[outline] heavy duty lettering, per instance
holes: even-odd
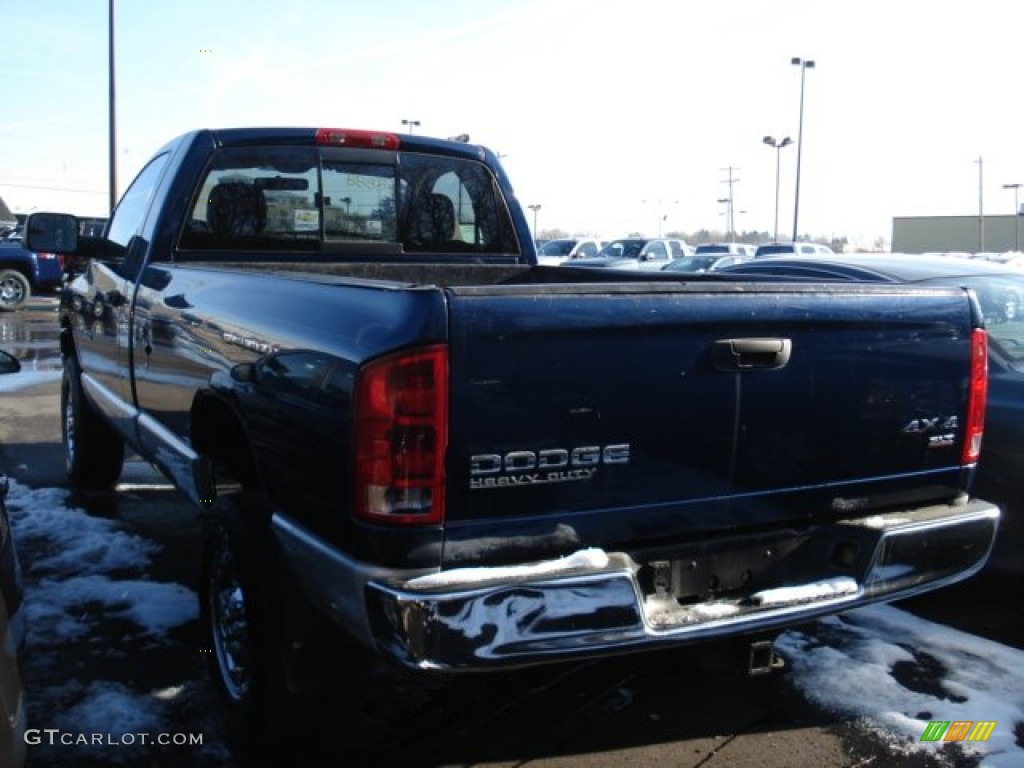
[[[593,477],[599,465],[626,465],[630,459],[630,444],[615,444],[604,446],[583,446],[570,449],[555,448],[537,451],[519,450],[501,454],[476,454],[470,458],[470,487],[474,489],[493,488],[588,480]]]

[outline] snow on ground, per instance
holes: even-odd
[[[68,643],[103,639],[104,623],[114,621],[125,636],[142,637],[149,642],[163,643],[166,631],[197,619],[197,598],[193,591],[179,584],[150,581],[144,576],[151,557],[161,549],[158,544],[128,532],[115,520],[93,517],[83,510],[68,506],[68,492],[60,489],[30,489],[12,480],[7,502],[25,579],[26,659],[59,650]],[[116,741],[123,734],[168,731],[168,704],[180,691],[135,691],[119,682],[90,679],[72,679],[52,689],[28,692],[46,710],[47,722],[34,724],[40,728],[56,728],[76,734],[107,734]],[[104,754],[116,763],[131,759],[134,748]],[[63,756],[68,756],[68,747],[61,747]]]
[[[775,645],[788,660],[793,683],[811,702],[844,716],[852,717],[887,740],[895,752],[944,750],[944,744],[919,741],[930,721],[997,721],[988,742],[959,742],[962,750],[980,755],[984,768],[1007,768],[1024,766],[1024,749],[1016,743],[1015,731],[1024,730],[1024,652],[924,620],[891,606],[876,606],[833,617],[782,635]],[[95,517],[68,505],[68,493],[60,489],[31,489],[12,481],[8,504],[26,578],[27,654],[60,651],[61,644],[78,642],[96,632],[104,620],[115,620],[124,632],[159,643],[166,631],[196,619],[195,593],[179,584],[148,581],[144,573],[159,545],[125,530],[119,521]],[[110,680],[72,679],[51,690],[29,694],[46,697],[53,719],[38,726],[84,733],[124,734],[167,731],[170,705],[188,686],[141,692]],[[131,758],[132,750],[102,753],[116,763]],[[207,744],[206,751],[224,747]]]
[[[895,751],[937,752],[950,745],[939,742],[920,742],[929,721],[998,721],[987,742],[959,742],[964,752],[980,755],[983,768],[1020,768],[1024,763],[1024,749],[1016,743],[1015,731],[1024,728],[1024,652],[928,621],[891,606],[874,606],[824,620],[802,631],[788,631],[777,640],[776,647],[789,663],[794,683],[808,699],[829,710],[859,719],[866,727],[886,737]]]

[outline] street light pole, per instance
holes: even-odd
[[[780,185],[780,167],[781,149],[792,144],[791,138],[787,136],[780,140],[776,140],[773,136],[764,136],[763,143],[770,146],[776,150],[776,159],[775,200],[774,237],[774,241],[778,243],[778,227],[779,207]]]
[[[728,171],[728,178],[722,182],[728,185],[727,241],[731,242],[735,240],[735,231],[734,204],[735,198],[734,185],[741,180],[733,176],[733,172],[740,169],[730,166],[720,170]]]
[[[109,177],[109,208],[111,216],[117,203],[116,160],[116,117],[115,84],[115,39],[114,0],[109,0],[108,9],[108,107]]]
[[[983,157],[979,156],[975,161],[979,167],[978,185],[979,207],[978,221],[979,223],[979,240],[978,253],[984,252],[985,248],[984,204],[983,199]]]
[[[732,206],[732,202],[731,198],[728,197],[724,198],[718,198],[717,202],[725,205],[724,215],[726,220],[725,225],[726,230],[725,237],[726,242],[731,241],[730,231],[731,229],[731,220],[732,214],[731,210]]]
[[[801,67],[801,78],[799,112],[799,121],[797,145],[797,160],[795,190],[793,236],[793,241],[796,242],[798,238],[798,227],[799,205],[801,174],[802,146],[802,137],[803,123],[805,74],[807,69],[816,67],[814,61],[793,57],[790,64]]]
[[[537,219],[538,211],[542,208],[542,204],[531,204],[526,207],[532,211],[533,215],[533,233],[534,239],[536,242],[538,236],[537,223]]]
[[[410,135],[414,133],[414,128],[420,126],[420,120],[402,119],[401,121],[402,125],[408,127],[408,132]]]
[[[1019,191],[1022,185],[1021,183],[1003,184],[1003,189],[1012,189],[1014,192],[1014,224],[1015,246],[1015,251],[1020,251],[1020,231],[1019,222],[1020,218]]]

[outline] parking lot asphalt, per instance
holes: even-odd
[[[158,724],[169,733],[202,734],[203,745],[177,746],[36,744],[29,747],[29,768],[124,765],[200,768],[273,764],[379,766],[685,766],[719,768],[724,766],[874,768],[978,765],[979,759],[957,748],[919,751],[865,723],[863,718],[814,703],[789,671],[757,678],[710,668],[691,652],[656,652],[605,660],[450,679],[419,678],[384,667],[367,671],[369,683],[359,696],[329,697],[313,709],[303,737],[273,753],[248,751],[230,740],[219,702],[208,680],[198,622],[188,620],[156,635],[134,631],[123,615],[109,615],[100,604],[85,602],[76,616],[90,632],[31,644],[22,659],[31,728],[124,731],[115,720],[159,709]],[[54,303],[45,299],[16,314],[0,317],[0,340],[39,374],[36,383],[0,396],[1,460],[26,501],[41,489],[58,489],[65,505],[86,517],[110,522],[111,529],[155,544],[136,571],[112,570],[104,577],[127,585],[139,580],[197,590],[199,525],[194,509],[142,461],[129,460],[116,493],[86,495],[67,492],[60,443],[58,368]],[[1024,581],[1010,571],[985,572],[962,584],[905,603],[908,611],[1013,648],[1024,649]],[[34,574],[33,563],[52,556],[52,543],[40,538],[21,548],[29,588],[52,587],[59,576]],[[100,708],[107,720],[86,716],[88,707]],[[1016,738],[1024,749],[1024,728]]]

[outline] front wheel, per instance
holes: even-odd
[[[80,488],[93,489],[109,489],[115,484],[121,473],[124,459],[124,443],[120,436],[106,423],[89,402],[82,389],[81,374],[74,356],[65,357],[61,391],[61,413],[62,435],[66,470],[73,486]]]
[[[26,303],[31,295],[31,286],[27,278],[18,271],[11,269],[0,270],[0,311],[13,311],[18,309]]]

